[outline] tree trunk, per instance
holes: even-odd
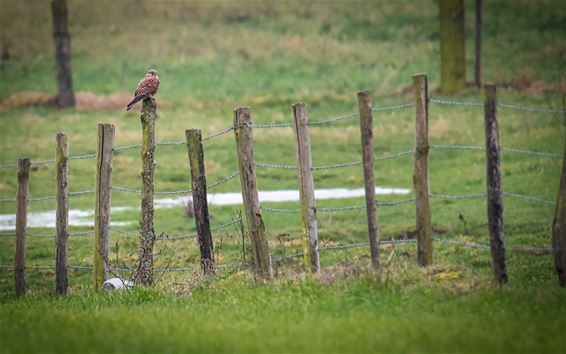
[[[70,107],[75,105],[75,100],[72,86],[71,63],[71,58],[70,37],[68,29],[68,13],[66,0],[52,0],[53,33],[55,46],[55,55],[57,66],[57,83],[58,87],[57,100],[58,107]]]
[[[465,68],[465,46],[464,23],[464,14],[465,12],[463,0],[439,0],[439,24],[441,63],[441,92],[444,94],[452,94],[465,88],[466,81]]]

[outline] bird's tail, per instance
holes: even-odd
[[[146,96],[148,95],[138,95],[133,98],[132,101],[129,102],[127,106],[126,111],[130,110],[136,103],[148,97]]]

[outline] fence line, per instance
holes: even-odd
[[[409,150],[379,157],[370,157],[369,161],[382,161],[417,154],[417,158],[421,154],[426,157],[426,163],[420,167],[428,174],[428,148],[471,150],[485,150],[486,148],[482,146],[428,144],[428,102],[443,105],[471,106],[473,107],[484,106],[484,103],[437,99],[429,99],[426,81],[426,75],[418,75],[414,77],[424,77],[425,83],[422,94],[417,96],[416,103],[408,103],[382,107],[371,107],[371,102],[368,106],[368,112],[378,112],[400,110],[417,106],[417,127],[423,121],[418,119],[426,116],[426,137],[417,138],[416,150]],[[264,163],[253,163],[253,155],[246,150],[251,148],[252,144],[251,133],[252,128],[263,129],[295,127],[298,132],[298,123],[252,124],[249,108],[240,108],[240,115],[244,118],[241,124],[236,118],[237,114],[235,114],[234,125],[201,139],[199,130],[199,142],[208,141],[234,131],[238,141],[239,132],[246,130],[249,135],[248,141],[241,144],[237,147],[250,156],[244,159],[252,162],[240,170],[225,177],[210,185],[206,190],[210,190],[238,176],[242,173],[247,174],[249,170],[254,170],[247,178],[253,180],[248,185],[255,189],[255,172],[254,165],[259,167],[289,169],[298,169],[298,166],[291,165]],[[253,205],[258,207],[253,213],[261,220],[260,209],[271,212],[288,213],[303,213],[303,222],[307,211],[315,217],[311,218],[316,223],[316,211],[323,212],[338,212],[352,210],[370,209],[367,205],[354,205],[335,207],[316,207],[313,198],[312,203],[301,209],[287,209],[260,207],[258,202]],[[428,191],[428,176],[426,186],[425,193],[416,193],[420,199],[418,200],[414,197],[393,201],[372,201],[370,206],[375,208],[375,204],[381,206],[391,206],[425,200],[428,205],[428,198],[443,199],[462,199],[485,198],[488,193],[458,194],[454,195],[442,194],[433,194]],[[310,146],[298,153],[298,161],[301,161],[301,176],[299,180],[304,181],[303,174],[307,175],[316,170],[327,170],[352,167],[362,165],[362,160],[319,166],[312,166],[312,163],[303,161],[306,155],[310,161]],[[310,121],[306,118],[306,109],[304,104],[294,105],[295,118],[297,119],[296,106],[304,107],[304,127],[300,128],[306,133],[302,140],[298,138],[299,150],[301,149],[301,142],[309,139],[308,126],[321,126],[353,119],[360,117],[360,113],[356,112],[328,118],[323,120]],[[298,252],[282,258],[286,259],[300,256],[313,257],[314,251],[318,260],[318,251],[347,249],[368,246],[369,242],[324,246],[326,247],[318,247],[318,242],[312,243],[312,237],[310,237],[312,252]],[[491,106],[495,120],[495,106],[503,108],[542,113],[566,113],[562,110],[535,108],[517,105],[497,104],[494,99]],[[520,153],[540,157],[563,158],[563,154],[536,151],[520,148],[509,148],[501,147],[502,151],[513,153]],[[554,202],[543,198],[510,192],[502,192],[503,195],[511,197],[554,206]],[[493,248],[493,246],[471,242],[462,242],[455,240],[435,239],[433,240],[443,243],[475,248]],[[169,235],[164,232],[158,237],[153,236],[152,240],[178,240],[198,237],[199,233],[179,235]],[[550,253],[550,249],[546,248],[518,247],[510,247],[509,250],[527,253],[546,254]],[[153,191],[153,176],[151,176],[151,203],[153,203],[153,195],[192,194],[192,189],[156,192]],[[117,147],[113,149],[110,142],[110,161],[113,152],[142,148],[143,157],[143,148],[148,141],[144,138],[144,145],[138,144]],[[177,268],[154,269],[151,264],[150,271],[159,271],[168,272],[192,270],[200,268],[196,266]],[[20,202],[23,202],[27,209],[26,201],[38,201],[55,199],[55,195],[36,197],[20,198]],[[215,227],[210,231],[217,231],[228,227],[242,221],[242,216]],[[185,145],[185,141],[170,141],[154,142],[152,137],[151,144],[167,146],[176,146]],[[108,189],[140,194],[143,190],[127,187],[116,186]],[[18,236],[42,237],[46,238],[56,236],[52,234],[34,234],[19,230]],[[416,239],[404,240],[384,240],[379,242],[380,244],[415,243]],[[110,230],[130,236],[140,237],[140,231],[132,232],[111,227]],[[97,157],[97,154],[70,155],[69,160],[87,159]],[[432,263],[432,246],[430,236],[427,241],[430,245],[430,262],[421,263],[421,241],[419,237],[419,262],[423,265]],[[68,196],[80,196],[96,192],[95,188],[87,190],[69,193]],[[69,236],[83,236],[95,234],[95,231],[82,231],[69,234]],[[217,266],[222,268],[235,267],[248,267],[244,262]],[[264,269],[264,277],[270,280],[271,264],[271,257],[269,257],[269,269]],[[32,161],[36,165],[55,163],[55,160]],[[32,269],[46,269],[55,267],[51,265],[26,267]],[[314,191],[314,185],[307,190],[301,190],[301,197]],[[72,266],[68,268],[87,269],[93,269],[89,266]],[[16,199],[4,198],[0,202],[16,202]],[[250,208],[246,207],[246,214],[250,225],[249,212]],[[0,167],[16,167],[16,164],[7,164]],[[18,271],[25,269],[25,265],[18,265]],[[259,225],[264,229],[263,222],[251,223]],[[318,266],[313,266],[313,270],[318,272]],[[0,236],[13,236],[10,234],[0,234]],[[149,220],[153,223],[153,213]],[[10,265],[0,265],[0,267],[10,267]],[[199,163],[203,161],[204,157],[200,157]],[[189,156],[193,150],[189,148]],[[240,155],[239,163],[243,163]],[[109,206],[105,206],[107,210],[109,213]],[[153,234],[153,225],[150,230]],[[242,182],[242,187],[247,183]],[[203,217],[208,220],[208,215]],[[419,209],[417,205],[417,215]],[[417,168],[415,164],[415,172]],[[277,261],[281,259],[273,259]]]
[[[506,247],[510,251],[530,255],[549,255],[553,252],[551,247]],[[434,237],[434,241],[445,244],[480,249],[489,249],[491,245],[472,242],[445,239]],[[370,242],[361,242],[357,243],[333,245],[319,247],[319,251],[330,251],[343,250],[368,247]],[[394,245],[411,244],[416,243],[416,239],[393,239],[389,240],[380,240],[379,245]],[[168,268],[155,268],[154,272],[173,272],[188,271],[200,269],[198,266],[192,266],[188,267]],[[273,258],[273,263],[304,256],[303,252],[298,252],[287,255]],[[220,264],[216,268],[249,267],[247,263],[241,263]],[[25,267],[27,269],[55,269],[55,265],[33,265]],[[69,268],[74,269],[90,270],[94,267],[87,265],[69,265]],[[0,269],[14,269],[14,265],[10,264],[1,264]],[[124,268],[112,268],[117,271],[129,271],[132,269]]]
[[[562,114],[566,113],[566,111],[561,109],[552,109],[532,107],[510,104],[501,103],[497,103],[497,107],[506,109],[510,109],[535,113],[543,113]],[[484,102],[470,101],[463,101],[440,99],[436,99],[430,98],[429,102],[438,104],[443,105],[471,106],[482,107]]]
[[[539,151],[535,151],[522,148],[515,148],[501,147],[501,150],[506,152],[527,154],[529,155],[547,157],[562,159],[565,155],[558,153],[545,152]],[[485,150],[485,146],[477,146],[455,145],[430,144],[430,148],[441,149],[447,149],[470,150]]]
[[[561,114],[566,113],[566,111],[559,109],[548,109],[510,104],[498,103],[497,106],[502,108],[518,110],[530,112]],[[462,101],[430,98],[428,102],[443,105],[474,106],[483,106],[483,102],[469,101]],[[359,112],[346,114],[318,121],[310,121],[309,124],[313,126],[320,125],[324,125],[335,122],[352,119],[359,117]],[[407,109],[415,106],[414,102],[396,105],[372,108],[372,112],[378,112]],[[286,128],[294,126],[290,123],[276,123],[272,124],[252,124],[252,128]],[[232,131],[236,127],[232,126],[202,138],[202,141],[208,141]],[[114,147],[113,152],[122,151],[132,149],[137,149],[141,148],[141,144],[131,144],[133,145],[118,146]],[[96,153],[90,153],[86,154],[69,156],[69,160],[75,160],[92,158],[96,157]],[[185,145],[186,141],[163,141],[161,142],[156,142],[156,145]],[[31,161],[31,165],[51,164],[55,162],[54,158],[49,160]],[[18,164],[0,164],[0,168],[16,168]]]

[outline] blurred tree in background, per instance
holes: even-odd
[[[70,37],[68,29],[68,12],[66,0],[53,0],[51,4],[53,21],[53,34],[55,45],[55,54],[57,69],[57,81],[58,91],[56,101],[59,107],[70,107],[75,105],[75,100],[72,83],[71,64],[71,56]]]
[[[444,94],[452,94],[464,89],[466,84],[465,59],[465,45],[464,24],[465,12],[463,0],[439,0],[439,26],[440,42],[441,64],[441,92]]]

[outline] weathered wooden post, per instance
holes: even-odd
[[[154,198],[154,176],[155,162],[154,158],[155,146],[155,130],[156,108],[156,100],[151,96],[150,98],[144,99],[140,117],[142,126],[143,138],[141,148],[142,170],[141,174],[142,182],[141,213],[141,218],[140,251],[139,264],[136,276],[136,283],[147,285],[153,285],[153,247],[156,239],[153,222],[154,210],[153,202]]]
[[[110,223],[111,178],[112,170],[113,146],[115,131],[114,125],[107,123],[98,123],[97,169],[96,171],[95,204],[94,248],[94,265],[93,269],[94,289],[98,293],[102,288],[102,284],[106,280],[109,266],[108,253],[108,243]]]
[[[413,84],[416,102],[416,145],[415,150],[413,179],[416,203],[416,221],[418,244],[418,262],[420,266],[426,266],[432,264],[433,258],[432,228],[430,202],[429,171],[428,111],[428,105],[429,101],[428,90],[427,74],[418,74],[413,76]]]
[[[496,114],[497,101],[496,98],[496,89],[495,85],[484,85],[485,101],[484,100],[485,123],[486,153],[487,167],[488,219],[490,238],[490,242],[492,258],[492,266],[494,273],[495,280],[501,284],[507,282],[507,278],[505,256],[504,233],[503,204],[500,165],[500,150],[498,124]]]
[[[556,270],[560,286],[566,287],[566,142],[565,144],[562,171],[554,219],[553,221],[552,228],[553,233],[552,244]],[[566,112],[565,114],[565,123],[566,121]]]
[[[68,174],[68,160],[69,154],[68,137],[64,134],[59,132],[56,136],[56,200],[56,263],[55,286],[57,294],[66,294],[68,287],[68,263],[67,250],[68,228],[68,209],[69,205]]]
[[[308,123],[308,111],[307,106],[303,103],[299,103],[292,106],[294,117],[294,126],[297,145],[296,153],[297,157],[299,186],[301,203],[302,222],[304,231],[304,237],[303,241],[304,247],[304,263],[305,269],[315,272],[320,272],[320,266],[318,236],[318,229],[316,215],[316,206],[314,192],[314,184],[312,170],[312,163],[310,137]]]
[[[377,207],[375,193],[374,162],[373,127],[373,120],[371,96],[370,92],[361,90],[358,94],[358,104],[360,116],[360,122],[362,153],[363,169],[365,185],[365,193],[366,209],[368,228],[368,232],[372,262],[372,266],[379,279],[379,277],[381,271],[380,266],[379,241],[377,218]]]
[[[255,167],[253,159],[253,136],[251,124],[251,109],[248,107],[239,107],[234,110],[234,128],[237,150],[243,201],[248,229],[251,241],[254,272],[259,276],[265,280],[271,280],[273,276],[272,262],[264,224],[261,213],[258,195]]]
[[[189,161],[192,186],[192,193],[194,212],[201,258],[201,267],[206,274],[212,274],[214,271],[213,244],[210,226],[207,198],[207,189],[204,160],[204,156],[201,131],[196,129],[186,130],[186,137]]]
[[[25,265],[26,243],[27,209],[27,202],[30,162],[30,158],[20,158],[18,161],[18,182],[16,202],[16,241],[15,264],[14,270],[15,284],[15,292],[17,296],[21,296],[25,295],[26,288],[25,279]]]

